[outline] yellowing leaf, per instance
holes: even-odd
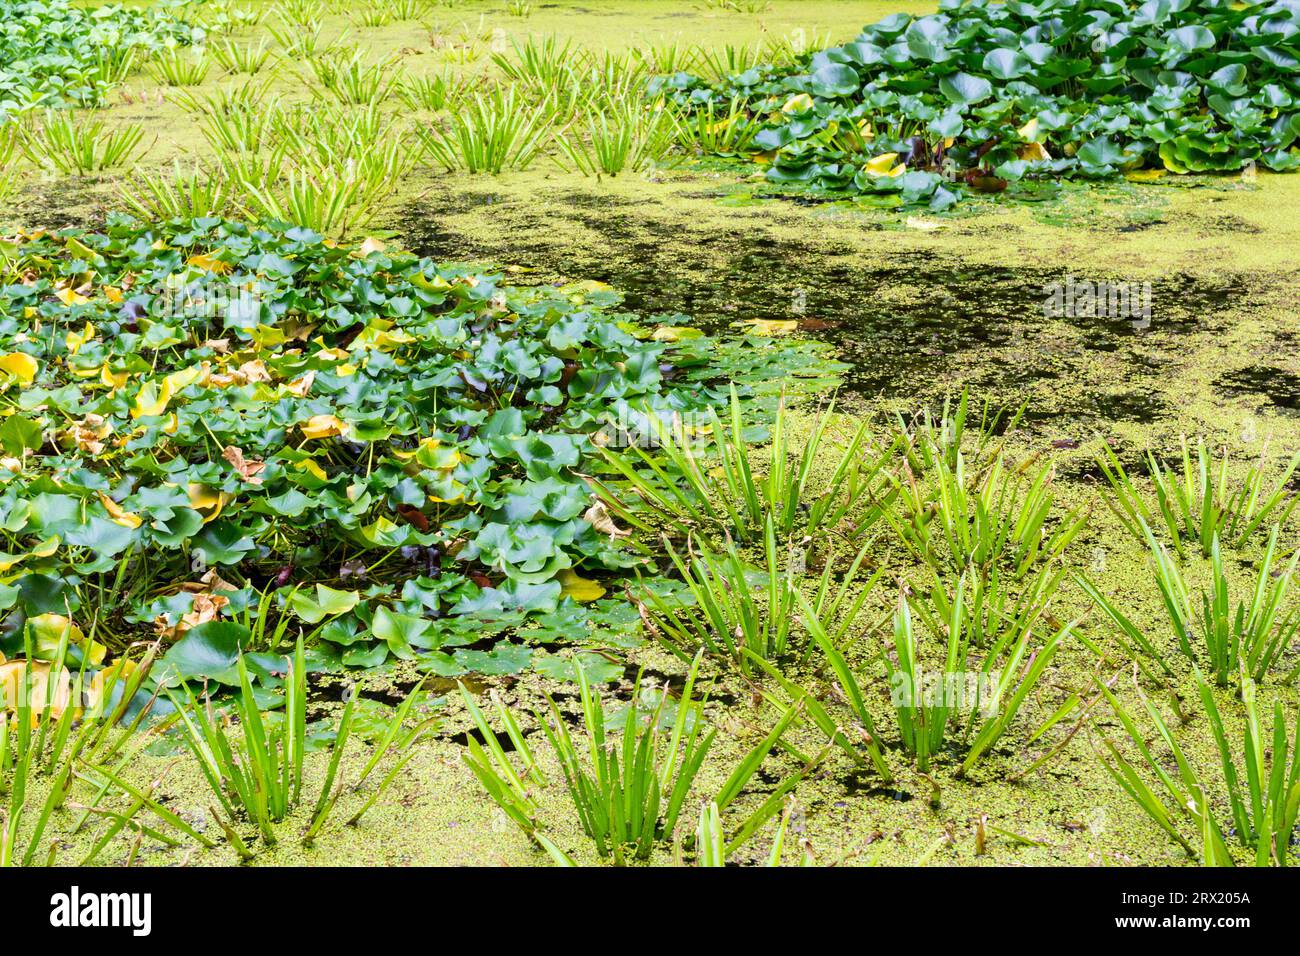
[[[60,541],[59,537],[50,537],[26,553],[13,554],[6,552],[0,552],[0,573],[4,573],[30,558],[39,558],[48,557],[56,552]]]
[[[137,515],[126,511],[110,497],[100,491],[99,498],[109,515],[110,519],[121,526],[133,529],[140,527],[143,520]]]
[[[94,338],[96,331],[94,325],[88,322],[84,326],[83,331],[79,333],[71,332],[66,336],[66,346],[70,355],[76,355],[82,346]]]
[[[231,265],[210,255],[203,254],[201,255],[195,255],[188,258],[186,264],[192,266],[217,274],[223,274],[228,273],[231,269]]]
[[[1023,138],[1027,140],[1035,140],[1038,134],[1039,126],[1037,118],[1032,118],[1022,127],[1018,130],[1018,134]]]
[[[4,693],[4,707],[11,712],[16,712],[24,694],[30,707],[33,726],[37,724],[40,715],[48,707],[55,718],[60,717],[71,702],[70,674],[63,667],[51,688],[51,663],[39,661],[18,660],[0,664],[0,693]]]
[[[897,163],[898,154],[893,152],[882,154],[871,159],[864,165],[864,170],[870,177],[892,177],[900,175],[907,170],[904,164]]]
[[[1031,161],[1051,161],[1051,156],[1043,144],[1036,142],[1021,145],[1016,148],[1017,157],[1022,160]]]
[[[20,352],[14,352],[0,356],[0,370],[6,373],[23,386],[29,386],[34,380],[39,367],[37,360],[30,355]]]
[[[70,287],[65,287],[56,290],[55,294],[58,299],[68,306],[81,305],[90,302],[89,298],[79,293]]]
[[[782,107],[782,112],[788,114],[800,113],[805,112],[814,108],[814,102],[811,96],[806,93],[800,93],[790,97]]]
[[[166,410],[173,396],[171,385],[169,379],[164,379],[161,386],[156,382],[146,382],[141,388],[131,408],[131,418],[153,417],[162,415]]]
[[[797,320],[751,319],[736,323],[739,326],[746,327],[751,334],[763,336],[776,336],[792,334],[797,330]]]
[[[579,603],[586,603],[597,600],[607,594],[606,589],[593,580],[583,578],[574,570],[570,568],[560,572],[557,578],[561,585],[561,593]]]
[[[348,426],[334,415],[323,414],[313,416],[299,426],[305,438],[315,440],[342,435]]]
[[[128,377],[127,372],[113,373],[107,363],[100,369],[100,379],[101,383],[110,389],[115,390],[122,387],[126,384]]]
[[[191,507],[202,515],[205,524],[215,519],[220,513],[230,496],[201,483],[192,482],[186,487]]]

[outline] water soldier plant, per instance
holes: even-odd
[[[1206,866],[1234,866],[1228,839],[1234,836],[1256,866],[1287,866],[1293,854],[1293,840],[1300,809],[1300,721],[1288,743],[1287,723],[1281,702],[1273,701],[1271,726],[1261,715],[1254,682],[1244,673],[1240,680],[1245,719],[1240,759],[1230,745],[1214,690],[1196,669],[1195,674],[1202,714],[1209,724],[1217,750],[1219,778],[1211,780],[1190,759],[1156,705],[1137,688],[1138,697],[1159,738],[1172,757],[1177,771],[1168,772],[1167,762],[1157,757],[1128,710],[1104,683],[1098,684],[1136,751],[1133,759],[1108,738],[1101,738],[1110,758],[1103,762],[1121,788],[1186,852]],[[1231,808],[1231,829],[1226,833],[1215,814],[1220,801],[1225,799]],[[1155,777],[1165,796],[1149,786],[1143,776]]]
[[[1242,672],[1256,682],[1264,682],[1272,668],[1290,651],[1300,627],[1300,611],[1290,599],[1300,552],[1296,552],[1284,567],[1273,569],[1280,528],[1273,526],[1266,551],[1258,565],[1249,599],[1232,604],[1217,534],[1211,539],[1209,585],[1201,590],[1199,607],[1191,601],[1189,587],[1175,559],[1144,525],[1155,581],[1170,629],[1182,654],[1193,663],[1204,662],[1219,687],[1226,687]],[[1118,629],[1132,651],[1140,651],[1156,661],[1167,675],[1173,673],[1161,649],[1162,641],[1144,633],[1091,582],[1080,576],[1079,584]],[[1300,671],[1299,664],[1287,677],[1288,684]]]
[[[693,660],[681,692],[670,709],[667,689],[652,694],[654,705],[645,713],[636,704],[643,699],[640,674],[619,728],[612,722],[599,695],[591,685],[580,658],[573,662],[579,687],[584,740],[576,741],[557,702],[548,695],[548,713],[536,712],[533,717],[544,732],[560,770],[580,824],[599,855],[619,865],[648,860],[656,845],[673,837],[681,811],[718,732],[715,726],[706,730],[705,699],[696,700],[693,695],[703,655]],[[506,732],[522,763],[522,771],[514,767],[485,717],[462,684],[461,695],[485,747],[471,736],[465,761],[496,805],[531,838],[542,835],[531,787],[544,784],[545,778],[515,716],[498,702],[497,709]],[[722,811],[733,803],[779,741],[795,715],[792,710],[736,766],[713,802]],[[783,798],[812,767],[806,766],[783,779],[768,798],[736,827],[725,848],[731,852],[781,809]]]
[[[168,688],[167,694],[178,712],[186,742],[217,804],[210,812],[241,859],[251,859],[254,854],[237,829],[247,823],[255,826],[265,846],[274,846],[279,841],[275,824],[283,822],[302,800],[307,749],[307,665],[301,636],[291,659],[286,658],[284,712],[281,719],[268,721],[255,693],[246,656],[237,655],[238,691],[233,703],[239,729],[233,733],[227,729],[227,719],[218,714],[210,694],[201,701],[186,687],[181,697]],[[419,695],[413,691],[396,710],[381,735],[369,760],[349,789],[357,791],[391,751],[399,757],[360,809],[348,821],[349,826],[358,822],[395,778],[403,765],[415,754],[410,745],[427,729],[430,720],[405,733],[403,727]],[[329,746],[329,759],[315,804],[300,840],[309,847],[325,827],[346,786],[340,781],[335,785],[342,757],[351,736],[356,694],[348,697]]]

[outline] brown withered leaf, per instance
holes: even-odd
[[[223,458],[230,464],[243,480],[253,485],[261,485],[263,480],[260,474],[266,466],[264,461],[246,458],[242,450],[235,446],[226,446],[223,450]]]
[[[610,536],[611,541],[620,538],[631,537],[631,531],[617,527],[602,501],[598,500],[591,505],[583,515],[584,519],[598,531]]]

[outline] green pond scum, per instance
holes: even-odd
[[[1296,357],[1300,182],[1300,7],[1292,0],[964,0],[613,0],[545,3],[498,0],[195,0],[130,4],[0,0],[0,860],[5,866],[854,866],[917,867],[1294,865],[1300,801],[1299,362]]]

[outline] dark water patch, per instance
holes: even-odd
[[[487,743],[485,736],[475,727],[467,731],[450,735],[446,738],[459,746],[468,747],[471,736],[481,747]],[[506,732],[494,732],[494,736],[504,752],[515,752],[514,743]]]
[[[1292,413],[1300,412],[1300,377],[1277,367],[1262,365],[1254,365],[1222,375],[1214,383],[1217,391],[1227,396],[1262,395],[1276,408]]]
[[[1249,291],[1236,282],[1210,282],[1175,274],[1150,283],[1147,312],[1113,315],[1056,314],[1048,307],[1053,288],[1071,279],[1072,271],[971,265],[930,249],[898,250],[883,265],[850,247],[828,248],[825,242],[787,238],[758,226],[726,224],[707,232],[690,223],[641,215],[626,205],[571,197],[571,210],[569,224],[550,222],[481,236],[440,231],[435,212],[413,207],[404,230],[409,246],[423,255],[460,261],[479,259],[522,266],[532,282],[598,279],[622,292],[628,310],[648,316],[682,313],[708,333],[741,330],[746,322],[799,320],[799,334],[830,344],[851,367],[844,380],[847,389],[868,398],[926,399],[966,383],[1008,399],[1032,389],[1040,397],[1038,416],[1143,421],[1166,415],[1170,406],[1159,394],[1177,352],[1168,338],[1226,328],[1231,308],[1240,308]],[[1093,275],[1086,281],[1133,284],[1133,277]],[[1105,355],[1105,369],[1094,368],[1098,355]]]

